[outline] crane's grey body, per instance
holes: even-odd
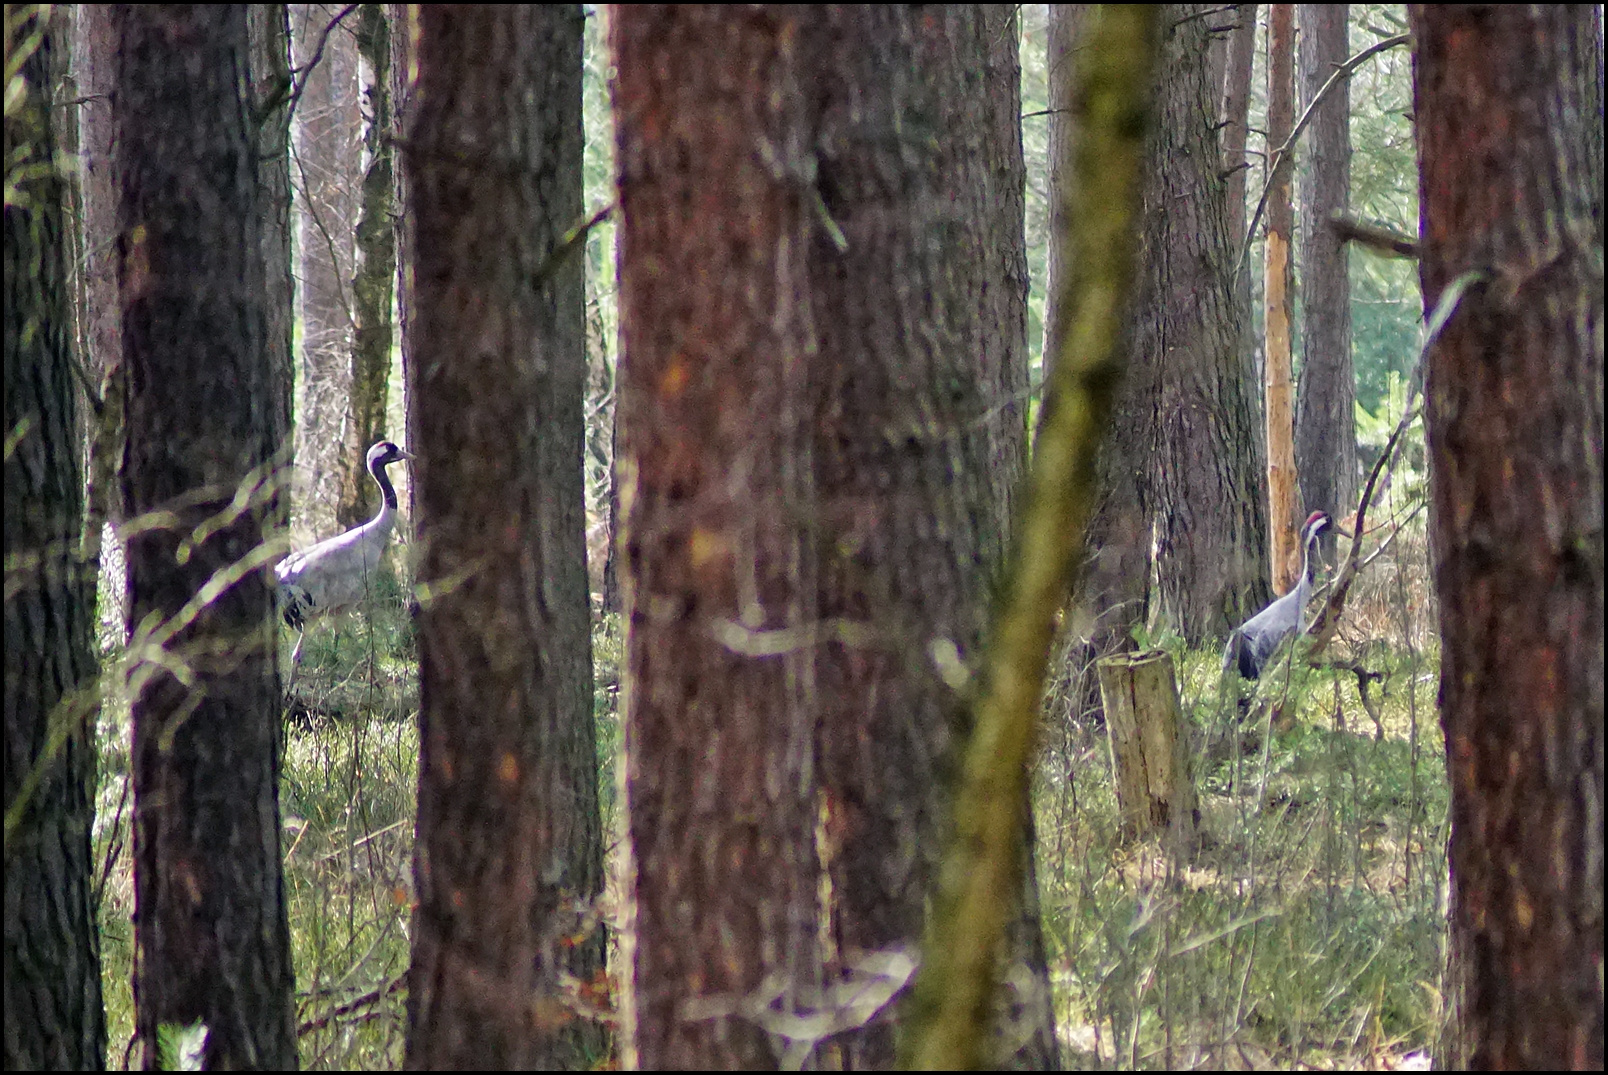
[[[1312,588],[1312,554],[1320,535],[1333,524],[1330,516],[1320,511],[1309,516],[1302,533],[1303,551],[1302,570],[1296,586],[1232,632],[1225,648],[1223,668],[1225,672],[1236,666],[1243,678],[1256,679],[1281,642],[1298,629]]]
[[[304,632],[309,621],[328,613],[357,606],[371,595],[376,572],[395,522],[397,507],[396,493],[384,470],[387,465],[413,456],[387,440],[376,443],[366,455],[367,468],[382,492],[382,504],[375,517],[362,525],[286,557],[275,569],[281,612],[287,624]],[[292,676],[300,653],[302,641],[300,635],[292,658]]]

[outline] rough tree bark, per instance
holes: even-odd
[[[1350,179],[1349,79],[1335,87],[1312,118],[1306,143],[1306,165],[1301,178],[1300,234],[1303,302],[1301,365],[1295,425],[1295,457],[1303,503],[1301,515],[1320,509],[1340,519],[1355,506],[1357,475],[1354,374],[1351,353],[1349,244],[1341,242],[1329,224],[1332,214],[1347,211]],[[1340,4],[1299,4],[1299,60],[1303,103],[1308,104],[1348,55],[1348,5]],[[1321,539],[1326,553],[1333,555],[1336,534],[1332,529]]]
[[[1440,702],[1451,788],[1452,937],[1466,984],[1461,1023],[1470,1067],[1601,1069],[1604,1060],[1602,895],[1604,755],[1603,318],[1603,160],[1583,133],[1603,120],[1592,112],[1592,7],[1416,7],[1411,8],[1420,175],[1421,273],[1426,309],[1464,272],[1483,274],[1427,354],[1426,411],[1442,647]]]
[[[822,622],[849,624],[861,635],[825,641],[816,663],[825,866],[830,879],[829,981],[850,973],[861,956],[919,944],[932,883],[959,700],[933,647],[948,647],[949,661],[974,659],[981,641],[988,586],[1002,559],[1011,488],[1022,464],[1026,286],[1016,27],[1011,9],[954,5],[928,15],[901,8],[835,10],[810,25],[805,65],[819,91],[819,190],[840,244],[823,228],[813,235],[810,283],[820,347],[811,374],[814,476]],[[1029,871],[1010,958],[1024,970],[1008,1019],[1028,1044],[999,1062],[1054,1067],[1055,1049],[1034,882]],[[867,1027],[846,1032],[837,1043],[847,1067],[887,1067],[895,1060],[892,1009]],[[905,123],[926,136],[901,135]]]
[[[613,12],[610,35],[618,72],[613,88],[618,139],[621,351],[617,470],[620,497],[628,676],[622,701],[624,789],[631,868],[625,969],[624,1067],[775,1067],[780,1054],[762,1029],[738,1011],[762,986],[786,1008],[815,996],[819,973],[814,825],[812,637],[818,628],[800,521],[809,519],[804,371],[815,340],[804,303],[811,227],[821,214],[811,203],[808,86],[800,80],[801,11],[627,6]]]
[[[1226,230],[1227,204],[1216,135],[1217,91],[1207,83],[1205,64],[1207,25],[1201,5],[1170,6],[1162,15],[1163,37],[1146,170],[1138,290],[1134,298],[1129,353],[1141,386],[1146,364],[1155,365],[1157,442],[1149,479],[1155,492],[1157,564],[1162,612],[1192,644],[1223,635],[1269,601],[1261,448],[1256,434],[1250,356],[1242,351],[1230,276],[1234,245]]]
[[[420,616],[421,747],[413,956],[409,977],[407,1065],[411,1068],[586,1068],[605,1058],[601,1027],[579,1012],[602,971],[604,940],[593,907],[603,884],[580,463],[585,365],[581,261],[551,258],[581,209],[581,11],[578,5],[508,5],[462,10],[427,5],[421,12],[415,114],[405,151],[416,231],[413,375],[423,607]]]
[[[119,197],[118,247],[128,431],[120,475],[123,514],[132,530],[128,544],[137,922],[136,1021],[147,1065],[156,1064],[159,1027],[205,1023],[208,1068],[286,1068],[296,1064],[291,962],[281,870],[277,790],[280,688],[265,526],[277,509],[269,480],[281,408],[267,327],[255,102],[239,76],[251,68],[247,13],[243,7],[127,7],[113,12],[119,45],[113,108]],[[241,490],[249,491],[248,511],[229,507]]]
[[[351,290],[353,333],[350,360],[350,392],[343,459],[343,476],[337,519],[345,527],[371,518],[378,508],[375,486],[361,464],[369,447],[384,437],[392,356],[393,332],[392,300],[396,268],[396,234],[392,219],[397,205],[391,131],[390,31],[384,5],[364,4],[357,15],[355,28],[362,129],[360,214],[356,221]]]
[[[1292,348],[1293,300],[1292,291],[1293,208],[1291,195],[1294,149],[1268,162],[1273,169],[1267,198],[1264,291],[1264,399],[1267,459],[1267,490],[1272,586],[1279,594],[1289,591],[1300,569],[1296,530],[1297,486],[1293,433]],[[1267,143],[1270,155],[1288,142],[1294,123],[1295,4],[1272,4],[1269,11]]]
[[[30,19],[7,10],[6,55],[19,61],[20,99],[8,103],[4,123],[7,195],[4,213],[4,489],[5,832],[4,1057],[6,1069],[90,1069],[104,1066],[106,1038],[102,1001],[91,848],[95,778],[94,716],[99,706],[92,641],[95,576],[76,556],[83,513],[83,487],[64,250],[63,180],[56,170],[56,140],[47,103],[53,55],[62,43],[45,13]],[[41,33],[32,52],[21,53],[31,30]]]

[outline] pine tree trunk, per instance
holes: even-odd
[[[1427,354],[1426,412],[1442,646],[1440,701],[1451,787],[1452,934],[1467,987],[1461,1024],[1472,1068],[1601,1069],[1604,1059],[1602,862],[1604,625],[1603,460],[1603,161],[1584,133],[1603,121],[1592,109],[1594,11],[1589,7],[1414,7],[1409,11],[1415,42],[1415,108],[1419,138],[1422,285],[1429,310],[1465,272],[1482,273]]]
[[[8,48],[27,40],[29,28],[43,31],[32,52],[18,55],[21,99],[8,102],[3,129],[8,188],[4,217],[4,411],[8,441],[4,464],[5,856],[4,1059],[7,1070],[100,1068],[105,1062],[106,1032],[103,1014],[91,847],[95,784],[94,720],[99,698],[92,645],[95,581],[77,557],[83,510],[80,444],[64,256],[63,190],[48,99],[52,63],[62,45],[57,26],[38,26],[7,10]]]
[[[396,210],[391,124],[390,33],[384,6],[365,3],[357,14],[355,28],[362,130],[360,215],[356,221],[352,285],[353,336],[350,363],[351,391],[342,460],[344,477],[337,517],[342,526],[357,525],[377,512],[376,489],[362,464],[369,447],[385,436],[394,326],[392,308],[396,263],[395,229],[391,220]]]
[[[251,69],[247,12],[241,6],[179,9],[135,6],[113,12],[120,44],[114,103],[119,189],[119,272],[128,432],[120,479],[124,518],[146,520],[128,540],[132,687],[137,967],[135,974],[136,1022],[148,1064],[155,1064],[160,1027],[201,1022],[208,1028],[203,1062],[210,1068],[284,1068],[296,1065],[292,972],[282,877],[277,785],[280,699],[273,597],[263,537],[278,501],[264,484],[282,432],[277,355],[269,339],[256,101],[244,94],[240,74]],[[229,510],[241,489],[252,490],[250,511]],[[187,63],[170,62],[181,46]]]
[[[413,376],[423,608],[419,616],[421,754],[407,1054],[409,1068],[587,1068],[607,1055],[600,1026],[575,1011],[576,991],[595,989],[603,969],[604,937],[594,915],[603,884],[580,458],[585,371],[581,259],[549,260],[582,209],[581,11],[578,5],[507,5],[466,10],[426,6],[421,13],[415,112],[405,152],[416,232]]]
[[[1252,402],[1250,356],[1241,352],[1230,275],[1233,247],[1226,230],[1227,204],[1216,135],[1217,93],[1207,82],[1205,64],[1206,21],[1199,6],[1168,7],[1162,18],[1164,33],[1145,188],[1139,278],[1131,332],[1132,392],[1148,374],[1156,378],[1157,447],[1151,456],[1149,480],[1155,492],[1157,566],[1163,612],[1175,629],[1193,644],[1222,635],[1267,603],[1266,530],[1260,451]]]
[[[1302,514],[1321,509],[1340,519],[1355,507],[1357,476],[1355,385],[1352,360],[1348,245],[1339,241],[1329,223],[1333,213],[1347,211],[1350,173],[1349,81],[1342,80],[1319,107],[1308,128],[1306,166],[1302,177],[1300,224],[1303,308],[1301,364],[1295,428],[1296,462],[1302,496]],[[1348,5],[1339,4],[1299,5],[1302,100],[1307,105],[1348,55]],[[1322,538],[1325,554],[1333,555],[1336,534],[1331,528]]]
[[[1264,394],[1267,464],[1267,488],[1272,586],[1281,595],[1293,587],[1300,568],[1296,522],[1298,482],[1295,466],[1292,375],[1293,275],[1293,209],[1291,195],[1294,149],[1268,162],[1273,169],[1268,195],[1264,287]],[[1269,11],[1267,144],[1272,155],[1289,142],[1294,123],[1295,4],[1272,4]]]
[[[815,846],[813,635],[820,630],[802,532],[810,518],[804,374],[815,339],[805,303],[809,248],[820,215],[809,199],[810,143],[800,41],[802,13],[787,9],[623,7],[610,20],[618,143],[621,354],[618,452],[628,676],[622,707],[625,808],[632,866],[622,1067],[776,1067],[779,1045],[739,1010],[743,997],[775,989],[783,1006],[812,1001],[818,979]]]

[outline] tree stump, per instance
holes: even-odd
[[[1158,649],[1107,657],[1097,662],[1112,759],[1112,766],[1124,832],[1140,837],[1156,829],[1170,829],[1180,848],[1193,846],[1197,814],[1191,770],[1182,733],[1181,704],[1171,655]]]

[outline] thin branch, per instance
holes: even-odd
[[[1359,558],[1366,526],[1366,514],[1381,476],[1388,466],[1393,470],[1395,451],[1413,420],[1417,418],[1420,408],[1409,401],[1400,420],[1388,439],[1365,484],[1356,513],[1350,547],[1345,565],[1336,578],[1324,607],[1313,619],[1306,632],[1315,638],[1308,657],[1317,656],[1335,636],[1348,592],[1360,570]],[[1474,270],[1460,275],[1445,288],[1437,305],[1427,321],[1425,335],[1414,364],[1413,377],[1415,382],[1425,354],[1455,310],[1462,296],[1471,286],[1486,279],[1486,273]]]
[[[1237,278],[1247,256],[1275,179],[1281,167],[1315,114],[1316,109],[1336,86],[1349,77],[1354,70],[1373,56],[1388,49],[1410,43],[1411,34],[1400,34],[1368,47],[1337,66],[1334,72],[1308,105],[1286,141],[1273,152],[1267,178],[1250,221],[1242,247],[1235,261],[1232,276]]]
[[[292,68],[289,74],[290,84],[293,88],[288,101],[289,114],[287,120],[292,119],[296,107],[307,83],[307,78],[303,77],[298,84],[296,76],[308,74],[322,59],[327,42],[332,33],[339,24],[362,5],[353,4],[346,6],[332,18],[322,31],[313,54],[305,64]],[[264,115],[280,102],[272,99],[263,110]]]

